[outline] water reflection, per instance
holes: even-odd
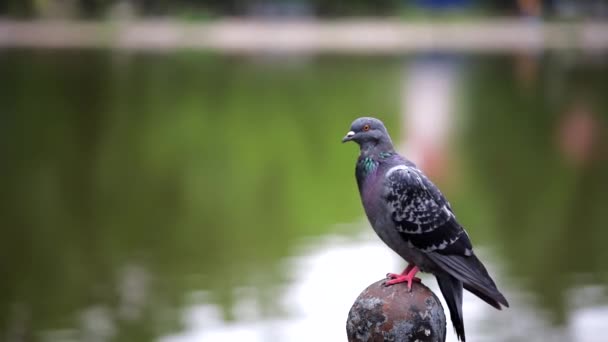
[[[505,258],[511,265],[509,273],[520,278],[536,296],[537,305],[548,312],[549,321],[559,324],[567,322],[570,315],[569,296],[573,289],[589,285],[606,287],[608,271],[605,252],[599,242],[608,238],[603,221],[603,212],[608,203],[604,195],[608,189],[604,178],[607,169],[606,102],[601,89],[606,79],[604,63],[597,64],[567,61],[568,72],[556,79],[555,75],[561,63],[567,63],[556,56],[542,60],[549,65],[544,71],[545,76],[536,78],[533,92],[522,92],[518,79],[508,72],[511,63],[505,60],[498,62],[506,71],[500,73],[501,96],[505,101],[499,108],[489,97],[479,96],[486,91],[479,87],[493,80],[479,72],[471,84],[477,103],[471,108],[472,118],[467,145],[471,158],[470,177],[485,194],[479,194],[479,198],[487,198],[486,209],[493,213],[491,225],[495,227]],[[589,124],[579,125],[567,117],[581,115],[571,112],[571,104],[581,100],[594,110],[583,115],[592,117],[593,138],[589,138]],[[556,86],[553,82],[559,83],[561,96],[554,97],[544,93]],[[572,144],[583,147],[572,149],[577,157],[562,146]],[[563,135],[564,130],[573,132]]]
[[[257,289],[236,289],[242,296],[237,305],[239,316],[236,322],[224,322],[214,305],[206,304],[193,305],[184,310],[182,319],[185,323],[184,331],[160,338],[161,342],[222,341],[308,341],[316,339],[331,341],[344,340],[345,328],[344,312],[348,312],[354,300],[365,287],[381,278],[383,270],[400,270],[403,266],[399,258],[382,244],[367,227],[365,223],[352,224],[352,229],[362,232],[356,237],[347,239],[331,235],[315,242],[311,250],[286,262],[285,272],[292,273],[293,277],[284,294],[273,299],[281,305],[285,312],[279,317],[260,319],[253,313],[258,303],[246,294]],[[528,341],[570,341],[593,342],[602,340],[601,336],[588,333],[601,329],[608,310],[608,306],[582,307],[573,310],[570,324],[562,328],[553,326],[542,317],[534,307],[530,294],[506,280],[503,271],[490,262],[488,266],[499,282],[509,284],[504,289],[512,303],[512,309],[501,312],[494,310],[469,293],[465,293],[463,308],[467,322],[467,334],[477,341],[508,341],[524,339]],[[574,298],[588,297],[598,299],[602,289],[582,287]],[[432,288],[436,293],[440,293],[434,277],[422,274],[423,282]],[[480,254],[485,260],[494,260],[482,246]],[[456,341],[456,335],[449,328],[447,341]],[[195,296],[205,298],[204,293]]]
[[[320,240],[309,243],[304,254],[287,259],[284,264],[284,271],[292,276],[291,280],[282,294],[278,293],[272,300],[281,306],[284,314],[277,317],[259,320],[252,316],[251,310],[255,310],[257,304],[245,295],[236,308],[241,314],[240,320],[230,323],[224,323],[214,307],[206,304],[191,307],[185,310],[184,320],[187,322],[185,331],[160,339],[166,342],[211,341],[235,341],[239,340],[258,341],[309,341],[313,339],[332,340],[344,340],[345,332],[345,316],[354,300],[362,289],[382,276],[383,269],[396,269],[400,267],[398,260],[383,246],[370,238],[370,234],[359,234],[358,237],[347,239],[343,237],[331,235]],[[362,223],[351,225],[350,229],[361,231],[366,226]],[[237,289],[237,292],[246,293],[257,289]],[[362,272],[367,269],[379,272]]]
[[[150,340],[177,341],[230,339],[293,340],[322,336],[328,340],[344,340],[344,321],[351,302],[362,289],[388,271],[398,271],[402,265],[372,234],[364,223],[353,176],[355,148],[338,143],[355,115],[378,114],[403,142],[415,127],[399,114],[399,108],[409,108],[401,86],[421,77],[408,58],[313,57],[297,64],[190,52],[148,54],[102,51],[9,51],[0,54],[1,96],[0,154],[6,167],[0,168],[2,233],[0,241],[0,328],[9,341],[35,340]],[[603,245],[608,238],[603,218],[608,202],[605,175],[608,170],[606,128],[608,67],[600,57],[550,53],[532,56],[465,56],[456,76],[449,79],[453,127],[442,145],[437,179],[507,294],[513,308],[499,313],[468,296],[463,310],[471,340],[560,340],[595,341],[598,322],[607,319],[608,250]]]

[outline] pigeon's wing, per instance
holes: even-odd
[[[508,306],[508,302],[498,290],[494,282],[481,262],[473,253],[470,240],[465,230],[457,221],[448,202],[435,185],[419,170],[415,166],[408,164],[394,166],[386,174],[385,184],[386,188],[386,201],[395,227],[400,233],[403,239],[413,247],[425,253],[436,264],[443,270],[463,283],[464,287],[494,307],[500,309],[500,304]]]
[[[386,173],[385,184],[386,188],[385,199],[390,211],[392,220],[396,228],[404,239],[414,247],[426,253],[433,252],[444,254],[469,256],[472,252],[472,247],[468,236],[464,229],[458,224],[449,204],[439,190],[420,170],[410,165],[399,165],[392,168]]]

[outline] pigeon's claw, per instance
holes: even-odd
[[[388,273],[387,276],[388,280],[384,283],[385,286],[389,286],[400,283],[407,282],[408,290],[411,291],[413,281],[414,282],[421,282],[420,278],[414,276],[419,271],[418,267],[412,267],[408,266],[405,271],[401,274]]]
[[[414,282],[421,282],[421,279],[417,277],[409,277],[406,275],[397,275],[397,277],[393,278],[392,279],[385,282],[384,283],[385,286],[389,286],[400,283],[407,282],[408,290],[412,291],[411,290],[413,281]]]

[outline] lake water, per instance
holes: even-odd
[[[608,234],[605,217],[608,206],[608,57],[579,51],[517,52],[509,55],[421,54],[393,57],[250,55],[225,55],[195,51],[139,52],[105,50],[0,50],[0,154],[4,163],[0,171],[2,234],[0,241],[0,339],[10,341],[275,341],[346,340],[345,323],[350,304],[367,285],[405,266],[372,232],[362,211],[354,178],[355,145],[339,143],[355,117],[374,114],[386,123],[399,150],[418,163],[445,193],[484,261],[512,306],[499,312],[466,293],[463,312],[469,341],[606,341],[601,330],[608,321]],[[434,277],[424,274],[422,280],[438,293]],[[448,322],[448,342],[456,339]]]

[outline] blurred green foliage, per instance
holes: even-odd
[[[350,16],[398,16],[404,11],[411,11],[420,6],[423,1],[405,0],[378,0],[374,1],[360,0],[139,0],[130,2],[138,15],[147,16],[157,16],[170,15],[189,18],[202,18],[222,16],[259,15],[290,16],[311,14],[323,17]],[[125,0],[78,0],[74,1],[40,0],[6,0],[0,3],[0,14],[16,17],[24,17],[28,18],[37,17],[51,10],[56,15],[89,18],[104,18],[112,8]],[[471,1],[472,5],[462,1],[457,1],[456,10],[468,10],[472,7],[488,13],[511,14],[517,14],[517,2],[497,0],[489,1],[476,1]],[[437,1],[437,3],[449,3],[446,1]],[[545,1],[547,6],[552,3]]]

